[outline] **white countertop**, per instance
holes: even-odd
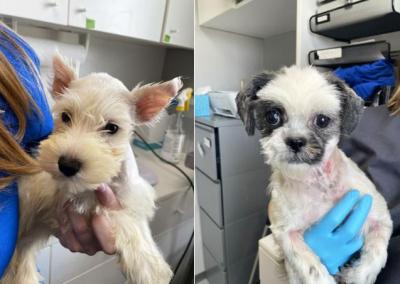
[[[159,201],[166,199],[179,192],[184,191],[190,189],[190,186],[187,180],[178,170],[167,164],[161,161],[150,151],[146,151],[138,147],[133,146],[133,150],[136,158],[138,162],[143,164],[150,169],[157,175],[158,179],[158,183],[154,187],[156,191],[156,200]],[[194,183],[194,171],[184,165],[184,161],[181,161],[178,165],[192,180]],[[155,152],[159,153],[158,151]]]

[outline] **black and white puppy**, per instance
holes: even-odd
[[[270,182],[271,198],[269,212],[272,234],[282,250],[290,283],[316,283],[320,284],[337,282],[363,284],[374,283],[378,274],[386,263],[388,242],[392,231],[392,221],[384,198],[379,194],[374,185],[360,169],[337,146],[340,136],[350,134],[356,126],[362,113],[363,107],[362,100],[343,82],[329,73],[323,74],[311,67],[303,68],[295,67],[285,68],[274,74],[263,73],[254,77],[244,90],[240,92],[236,99],[239,113],[249,135],[253,135],[256,128],[263,134],[260,142],[266,161],[272,168],[272,174]],[[365,241],[359,258],[348,266],[343,267],[335,278],[331,276],[318,257],[308,248],[303,239],[304,231],[324,216],[348,190],[357,189],[363,194],[370,193],[373,198],[373,205],[362,231]]]

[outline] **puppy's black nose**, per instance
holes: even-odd
[[[294,138],[287,138],[285,141],[286,144],[296,153],[300,152],[302,148],[306,145],[306,139],[301,137],[298,137]]]
[[[71,158],[65,157],[66,156],[61,156],[58,161],[58,165],[59,169],[65,176],[70,177],[75,175],[80,169],[82,164],[79,160]]]

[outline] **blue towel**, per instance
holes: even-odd
[[[369,98],[377,92],[380,87],[389,86],[395,86],[395,74],[393,66],[390,60],[385,59],[383,60],[379,60],[372,63],[365,64],[342,68],[341,67],[337,68],[334,72],[337,76],[346,82],[357,94],[359,96],[365,100]]]

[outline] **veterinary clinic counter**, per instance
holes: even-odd
[[[133,149],[138,164],[140,163],[144,165],[151,170],[156,174],[158,179],[158,183],[154,187],[156,191],[156,200],[161,201],[167,199],[173,195],[186,190],[191,190],[187,180],[174,168],[167,164],[160,161],[152,152],[144,150],[138,147],[134,146]],[[184,161],[182,161],[176,166],[180,167],[193,181],[194,175],[194,171],[184,166]]]

